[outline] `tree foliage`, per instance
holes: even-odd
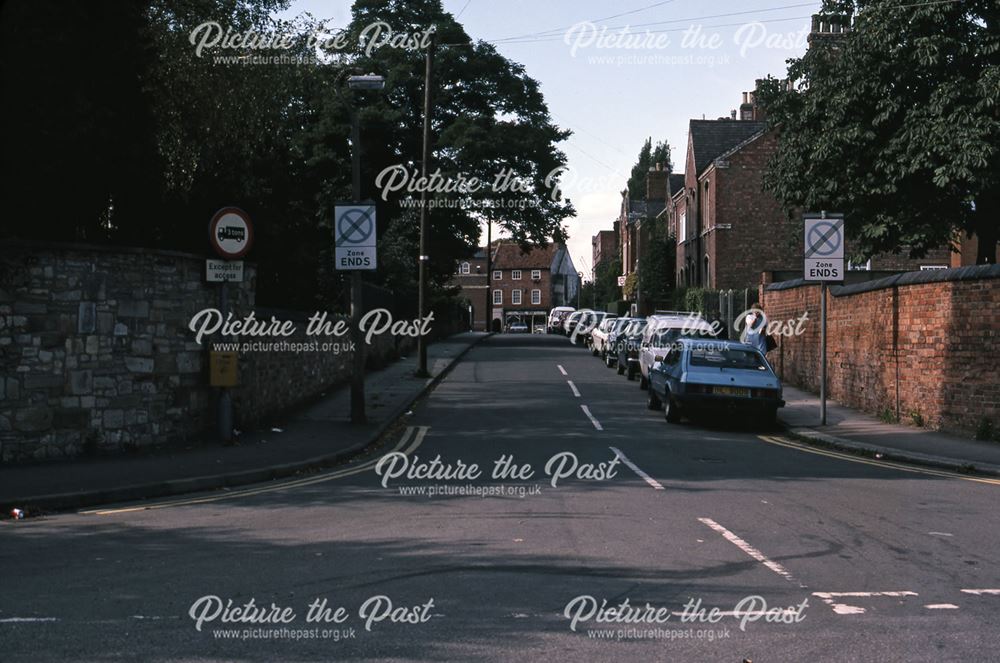
[[[655,168],[655,163],[662,163],[665,170],[670,171],[671,167],[671,156],[669,144],[665,141],[659,141],[653,146],[651,137],[648,137],[640,150],[636,164],[632,167],[627,185],[631,199],[646,199],[646,183],[647,173],[651,168]]]
[[[544,177],[566,163],[558,145],[569,133],[553,125],[536,81],[486,43],[473,42],[438,0],[356,0],[345,34],[347,47],[321,53],[307,40],[322,24],[307,15],[285,23],[274,18],[286,0],[143,0],[127,3],[99,0],[70,2],[13,0],[0,6],[3,172],[0,188],[7,206],[0,237],[123,243],[206,253],[205,229],[213,211],[228,204],[245,208],[255,223],[256,243],[249,259],[258,263],[258,302],[305,309],[342,301],[342,276],[332,268],[332,216],[334,203],[351,198],[350,108],[357,102],[362,126],[363,196],[379,200],[380,269],[366,278],[406,296],[416,291],[418,210],[402,206],[402,191],[384,201],[371,183],[383,167],[398,163],[419,171],[422,145],[424,50],[389,46],[367,49],[361,38],[366,26],[381,20],[396,34],[436,28],[439,42],[433,82],[433,170],[479,177],[489,184],[503,168],[526,182],[527,192],[482,192],[498,206],[441,207],[430,212],[431,281],[439,286],[453,270],[453,260],[479,242],[479,219],[490,217],[523,243],[565,239],[562,220],[574,213],[570,201],[553,201]],[[262,53],[244,48],[195,53],[191,31],[207,20],[226,28],[292,35],[288,48],[263,53],[284,56],[283,61],[257,64],[248,58]],[[386,90],[350,95],[343,87],[349,73],[378,73],[387,77]],[[46,223],[30,223],[41,200],[46,202]],[[220,60],[217,55],[243,56],[243,61]]]
[[[848,232],[856,241],[859,261],[879,252],[908,251],[914,258],[951,243],[958,229],[979,235],[979,262],[993,261],[1000,215],[1000,6],[993,0],[970,0],[954,3],[914,3],[903,0],[824,0],[823,16],[832,22],[851,16],[852,30],[841,36],[821,36],[802,58],[790,61],[788,76],[793,89],[772,78],[757,92],[771,122],[780,129],[780,145],[766,178],[766,186],[788,206],[844,212],[849,215]]]

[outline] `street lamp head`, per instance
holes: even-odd
[[[383,76],[372,74],[362,75],[350,76],[347,80],[349,88],[353,90],[380,90],[384,88],[385,84],[385,80]]]

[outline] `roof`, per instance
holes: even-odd
[[[685,177],[683,173],[671,174],[668,179],[669,193],[670,197],[683,190],[684,187]]]
[[[767,123],[762,121],[754,121],[722,119],[720,120],[690,120],[689,131],[690,140],[693,148],[696,174],[701,174],[715,159],[767,129]]]
[[[560,248],[558,244],[551,244],[544,246],[536,246],[526,254],[517,243],[502,242],[497,245],[493,257],[493,269],[551,269],[554,258]]]

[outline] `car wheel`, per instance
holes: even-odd
[[[639,386],[640,390],[644,390],[648,389],[649,383],[648,385],[648,381],[646,377],[640,375]]]
[[[599,355],[599,353],[596,347],[592,346],[591,349],[592,356],[596,356],[595,357]]]
[[[608,354],[605,358],[605,363],[608,368],[614,367],[618,360],[612,356],[614,355]]]
[[[620,362],[618,362],[617,369],[617,374],[620,375],[624,375],[625,373],[625,365]]]
[[[671,397],[669,393],[667,393],[665,398],[664,407],[664,413],[666,421],[673,424],[679,423],[681,420],[680,412],[678,407]]]
[[[657,410],[661,408],[662,404],[659,398],[654,389],[650,388],[647,393],[647,398],[646,405],[647,409],[652,410]]]
[[[635,380],[636,375],[636,371],[635,367],[630,365],[627,370],[627,379],[631,381]]]

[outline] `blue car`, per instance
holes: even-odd
[[[773,425],[778,407],[784,406],[781,382],[759,350],[749,345],[733,341],[682,338],[674,342],[662,356],[657,356],[650,370],[647,406],[650,410],[663,408],[667,422],[678,423],[682,416],[712,415],[716,417],[734,414],[752,417],[763,426]]]

